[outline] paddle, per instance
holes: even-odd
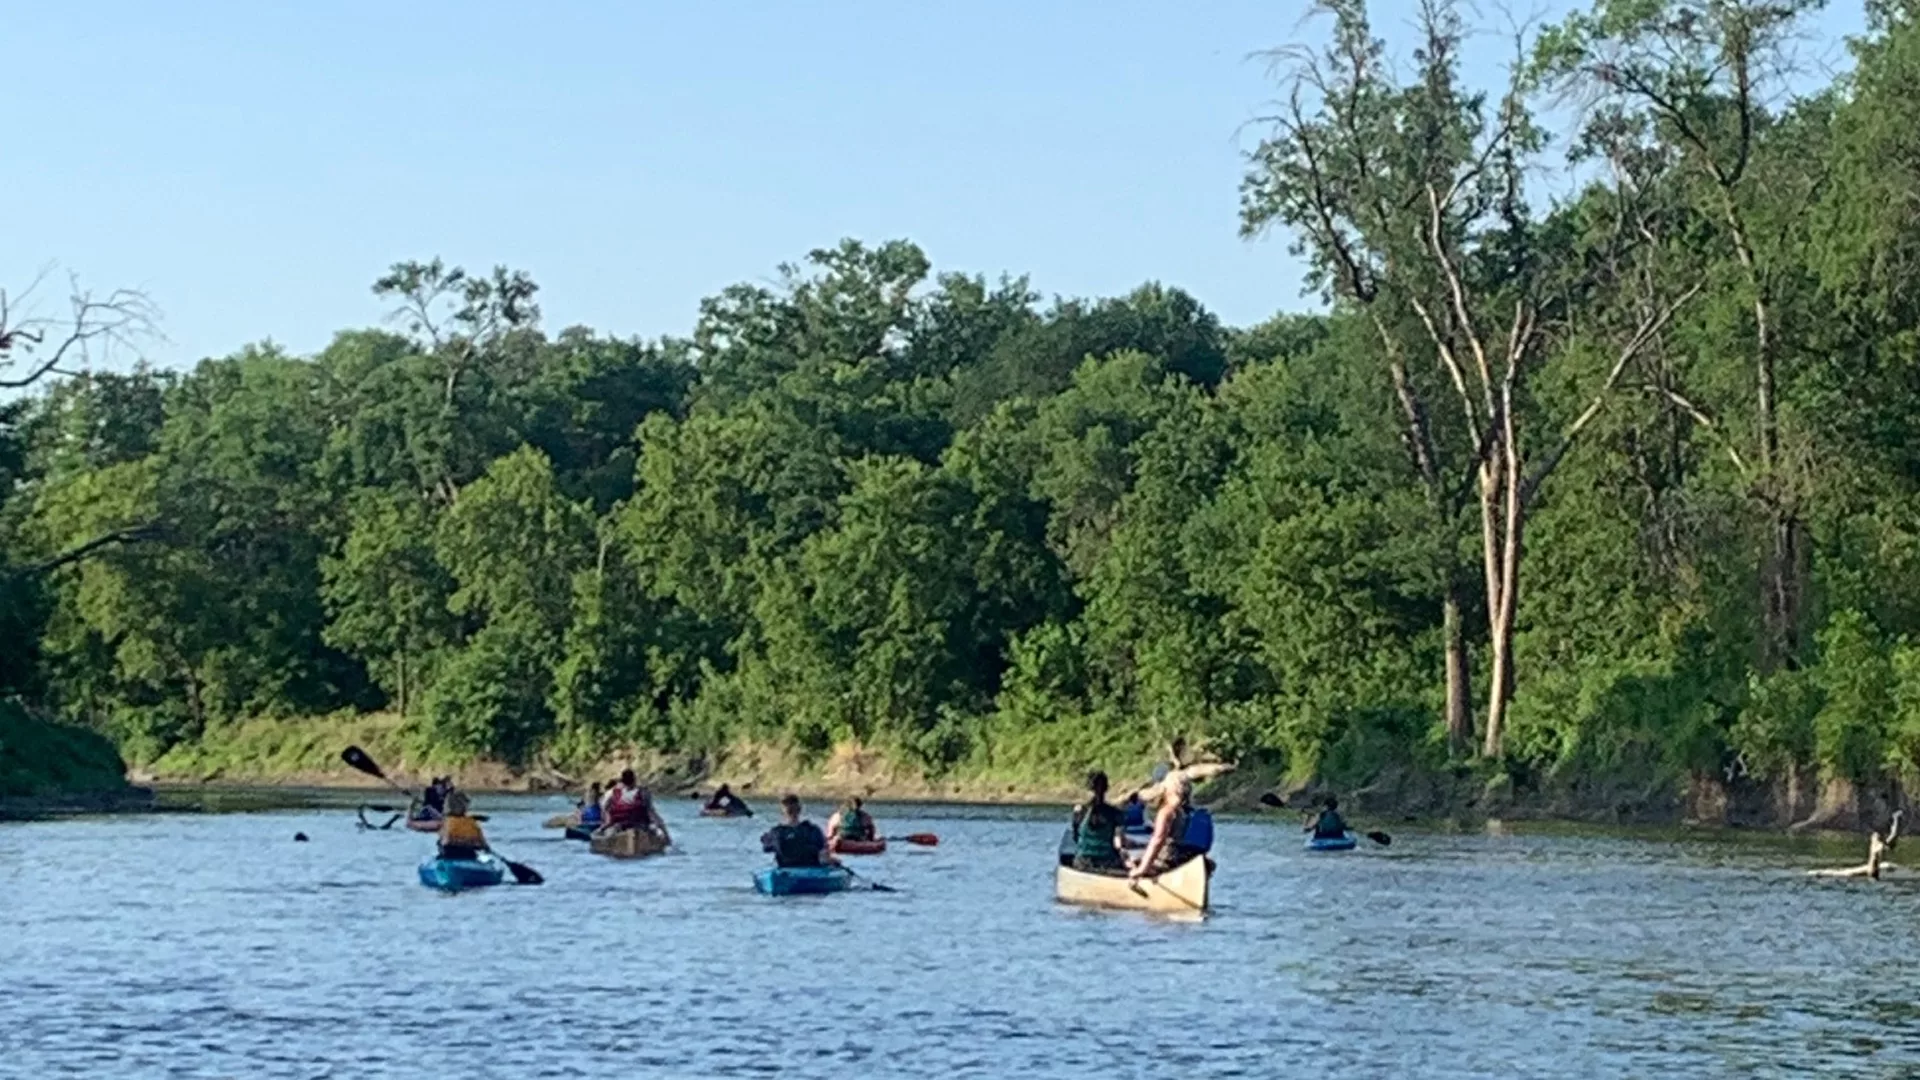
[[[363,809],[384,813],[394,813],[405,816],[409,808],[380,804],[363,804]],[[482,814],[471,814],[475,820],[484,822],[489,820],[489,816]]]
[[[412,793],[401,787],[387,776],[373,759],[357,746],[350,746],[341,752],[341,759],[352,768],[382,780],[411,799]],[[494,855],[504,863],[519,885],[536,885],[544,883],[544,878],[531,867],[505,858],[495,851]],[[476,815],[475,820],[485,820]]]
[[[889,893],[895,893],[901,891],[891,886],[884,885],[866,878],[843,866],[847,871],[850,877],[865,884],[871,891]]]
[[[1277,809],[1288,809],[1284,800],[1272,792],[1268,792],[1261,795],[1258,801],[1262,804]],[[1388,846],[1393,842],[1390,835],[1381,831],[1369,831],[1361,834],[1371,841],[1383,847]]]
[[[1151,879],[1152,883],[1176,898],[1189,908],[1199,911],[1204,911],[1205,909],[1160,882],[1156,879]],[[1130,890],[1143,898],[1149,895],[1139,879],[1130,879],[1129,884]]]
[[[939,838],[936,834],[926,833],[917,833],[883,838],[888,842],[902,842],[914,845],[931,847],[939,845]]]

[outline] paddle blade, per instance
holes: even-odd
[[[523,885],[538,885],[544,883],[544,878],[536,871],[527,865],[507,860],[502,860],[505,864],[517,883]]]
[[[1274,808],[1283,809],[1287,808],[1284,800],[1272,792],[1262,793],[1258,801],[1263,805]]]
[[[903,836],[898,839],[912,845],[933,847],[939,845],[939,838],[936,834],[926,833],[917,833]]]
[[[352,768],[378,778],[385,779],[385,775],[379,766],[360,748],[356,746],[348,746],[340,755],[342,760]]]
[[[1375,831],[1364,834],[1372,841],[1382,846],[1388,846],[1392,843],[1392,839],[1390,835],[1379,831]]]

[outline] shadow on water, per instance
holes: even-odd
[[[429,836],[356,830],[351,808],[390,791],[198,792],[192,808],[221,812],[0,825],[0,1073],[45,1076],[106,1066],[128,1077],[418,1077],[454,1046],[485,1048],[475,1075],[578,1076],[608,1068],[661,1076],[1271,1076],[1304,1068],[1355,1076],[1584,1076],[1896,1075],[1920,1057],[1920,1013],[1903,989],[1920,937],[1920,890],[1900,883],[1810,882],[1800,870],[1858,860],[1859,840],[1511,825],[1500,836],[1395,825],[1393,847],[1308,855],[1291,815],[1222,819],[1213,916],[1191,923],[1061,907],[1051,900],[1052,856],[1062,817],[1055,809],[875,805],[885,832],[938,832],[938,848],[904,847],[854,864],[862,875],[900,891],[772,900],[751,890],[765,819],[699,819],[688,802],[665,802],[680,853],[626,864],[597,857],[539,824],[567,804],[558,796],[481,796],[490,837],[505,855],[537,866],[548,884],[439,897],[413,883]]]

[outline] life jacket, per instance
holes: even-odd
[[[1337,811],[1333,810],[1324,810],[1316,820],[1313,833],[1315,838],[1335,838],[1344,836],[1348,830],[1346,824]]]
[[[1140,828],[1147,825],[1145,804],[1136,800],[1124,805],[1124,826],[1128,828]]]
[[[1184,834],[1179,842],[1181,847],[1196,853],[1205,853],[1210,851],[1214,837],[1213,822],[1210,812],[1204,809],[1195,809],[1190,812]]]
[[[843,813],[839,828],[840,837],[847,840],[868,841],[874,839],[875,825],[870,815],[862,810],[847,814]]]
[[[1078,824],[1075,836],[1074,855],[1102,862],[1118,862],[1119,854],[1114,845],[1114,834],[1123,822],[1123,814],[1111,805],[1103,803],[1089,806]]]
[[[644,828],[651,824],[652,819],[650,798],[642,788],[629,788],[618,784],[612,791],[607,804],[607,814],[610,824],[619,828]]]
[[[460,848],[483,849],[488,845],[478,821],[469,816],[447,816],[442,823],[438,839],[442,848]]]
[[[579,809],[579,820],[581,825],[586,827],[597,826],[602,821],[602,810],[598,804],[589,802],[582,805]]]

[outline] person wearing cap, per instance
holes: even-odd
[[[1155,819],[1153,832],[1146,847],[1132,865],[1128,876],[1133,879],[1160,874],[1183,860],[1188,853],[1181,850],[1180,841],[1185,837],[1190,813],[1192,784],[1183,771],[1175,770],[1160,785],[1164,799]]]
[[[445,796],[445,812],[439,832],[439,856],[445,859],[470,860],[483,851],[488,850],[488,844],[478,820],[469,815],[470,801],[466,793],[448,785]]]
[[[816,825],[802,818],[802,804],[796,795],[786,794],[781,799],[782,822],[769,829],[762,837],[762,849],[773,854],[776,866],[781,868],[812,867],[837,864],[829,853],[826,834]]]

